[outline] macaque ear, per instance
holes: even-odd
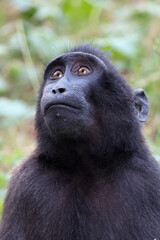
[[[147,121],[148,113],[148,101],[145,93],[143,89],[138,89],[134,91],[135,95],[135,106],[137,117],[140,122],[143,122]]]

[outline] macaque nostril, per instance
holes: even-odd
[[[62,93],[66,91],[66,89],[64,88],[59,88],[55,89],[56,88],[52,89],[52,91],[54,94],[58,93]]]
[[[59,93],[61,93],[65,92],[66,89],[64,88],[60,88],[58,89]]]

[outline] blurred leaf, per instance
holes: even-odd
[[[54,32],[51,29],[47,28],[42,28],[38,29],[37,27],[37,31],[34,30],[30,32],[29,36],[28,37],[28,41],[30,45],[32,52],[33,53],[40,57],[43,60],[49,59],[50,60],[52,58],[61,51],[62,51],[62,49],[67,47],[67,46],[71,44],[71,41],[66,37],[61,38],[61,37],[56,36]]]
[[[78,30],[87,24],[88,15],[89,17],[92,10],[93,6],[89,3],[83,0],[79,0],[75,1],[71,0],[66,0],[68,1],[64,1],[63,6],[63,10],[68,19],[70,23],[69,26],[71,30],[72,31],[76,31],[78,27]]]
[[[9,179],[8,175],[3,172],[0,172],[0,186],[1,188],[5,188],[7,184]]]
[[[8,71],[8,76],[10,80],[11,83],[15,84],[15,82],[19,82],[22,85],[26,84],[27,83],[28,83],[29,76],[28,72],[31,70],[27,68],[23,62],[19,61],[14,61],[12,62],[11,60],[10,65]]]
[[[36,18],[42,21],[42,20],[49,19],[54,19],[63,20],[63,14],[60,8],[60,6],[56,5],[52,2],[48,3],[47,6],[44,2],[43,6],[39,7],[38,8],[36,14]]]
[[[36,8],[32,6],[33,7],[31,7],[26,10],[22,12],[24,13],[21,14],[23,18],[27,20],[27,19],[31,19],[33,16],[34,18],[34,16],[36,13],[37,9]]]
[[[5,190],[0,190],[0,216],[2,214],[3,200],[6,192],[6,188]]]
[[[134,7],[135,11],[137,11],[139,13],[143,13],[148,14],[152,16],[160,17],[160,5],[153,1],[148,2],[150,1],[146,2],[148,3],[144,2],[142,2],[137,5],[135,5],[135,9]]]
[[[0,76],[0,93],[7,91],[9,88],[9,86],[7,82]]]
[[[149,145],[151,149],[152,153],[156,160],[160,163],[160,148],[153,143],[154,142],[148,139],[147,140]]]
[[[8,126],[17,123],[21,120],[27,118],[32,118],[35,112],[33,107],[31,107],[27,106],[27,104],[19,100],[12,100],[5,98],[0,98],[0,118],[1,124],[4,126]]]
[[[0,44],[0,56],[2,56],[6,54],[8,50],[7,46]]]
[[[124,37],[114,37],[100,38],[102,39],[98,38],[95,41],[95,43],[101,46],[110,46],[111,50],[115,51],[123,56],[128,57],[130,58],[131,56],[133,57],[137,54],[138,50],[138,48],[137,44],[138,44],[136,36],[126,36]]]
[[[155,17],[160,17],[160,8],[159,1],[140,1],[136,3],[126,4],[121,7],[122,8],[117,8],[115,12],[116,12],[116,17],[121,17],[121,19],[132,18],[134,15],[135,19],[140,20],[140,16],[143,21],[143,17],[145,20],[147,16],[153,16],[151,17],[157,16]]]
[[[22,0],[24,1],[20,0],[12,0],[12,5],[13,3],[14,7],[22,11],[26,11],[31,8],[32,8],[33,4],[34,3],[30,0]]]
[[[10,152],[7,154],[6,153],[2,155],[2,159],[1,163],[5,166],[6,166],[7,169],[11,168],[14,164],[18,163],[23,157],[24,159],[25,154],[24,153],[24,149],[23,149],[19,147],[15,149],[14,149]],[[4,182],[5,181],[8,179],[9,179],[10,175],[10,173],[1,176],[5,178]]]
[[[96,1],[98,0],[84,0],[87,2],[92,5],[96,7],[100,7],[103,8],[112,1],[110,0],[102,0]]]

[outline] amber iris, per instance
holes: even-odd
[[[82,76],[80,75],[86,75],[90,73],[90,69],[88,67],[84,66],[83,66],[79,68],[78,71],[78,75]]]
[[[62,77],[63,77],[63,72],[60,70],[56,70],[55,72],[51,74],[51,79],[58,79]]]

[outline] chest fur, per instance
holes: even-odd
[[[32,197],[29,198],[29,211],[27,211],[25,217],[28,218],[28,223],[31,225],[32,233],[36,240],[37,234],[38,234],[39,239],[52,239],[56,240],[67,239],[81,239],[79,240],[88,239],[107,239],[113,232],[112,226],[110,223],[112,218],[115,217],[114,221],[116,224],[116,215],[120,212],[120,208],[116,208],[116,199],[112,188],[110,184],[104,184],[104,183],[91,185],[86,181],[82,181],[84,182],[69,183],[65,185],[61,184],[61,185],[55,182],[41,186],[39,184],[39,190],[41,193],[41,200],[37,199],[38,194],[32,190]],[[33,226],[38,225],[39,233],[34,233]],[[115,213],[113,215],[113,208]]]

